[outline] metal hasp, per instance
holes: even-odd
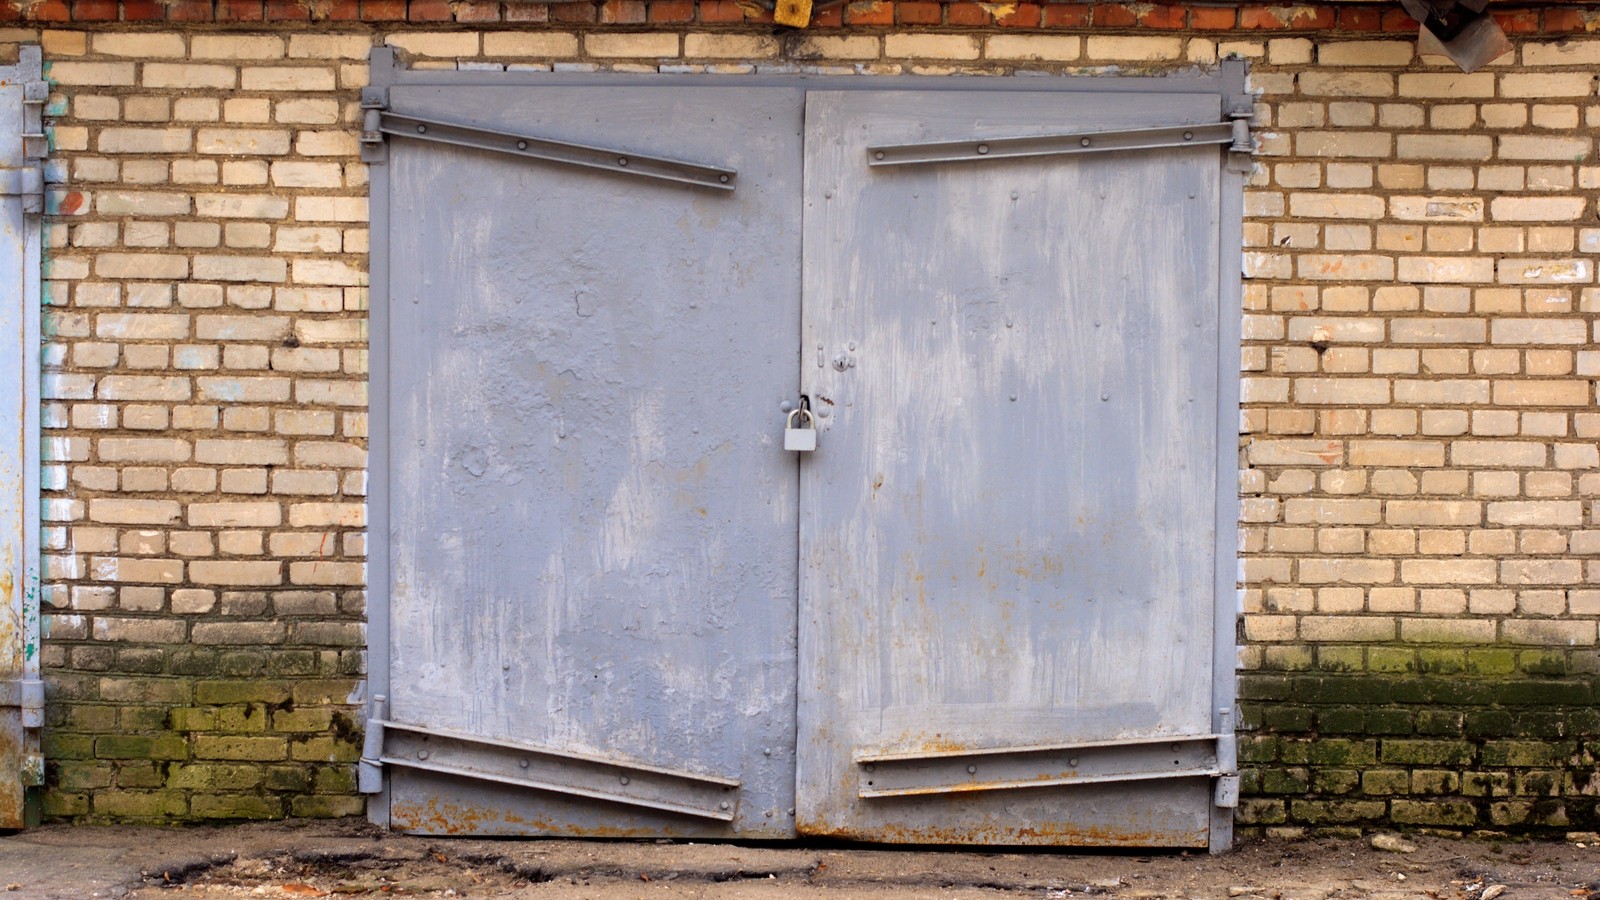
[[[958,751],[911,754],[864,755],[855,757],[861,772],[857,796],[866,799],[1051,787],[1067,785],[1221,776],[1217,735],[1193,736],[1160,737],[1129,741],[1090,742],[1039,747],[1014,747],[968,752]]]
[[[0,443],[0,829],[22,828],[37,821],[36,795],[27,789],[43,785],[43,758],[40,745],[45,688],[40,678],[39,458],[41,258],[41,225],[44,202],[43,158],[48,149],[42,126],[42,110],[49,90],[41,75],[41,52],[37,46],[24,46],[15,65],[0,66],[0,336]]]
[[[379,733],[383,745],[378,763],[540,791],[547,791],[663,812],[726,822],[734,820],[740,781],[537,747],[522,744],[374,719],[368,723],[368,734]]]
[[[734,170],[668,158],[474,127],[416,116],[404,115],[370,107],[366,109],[361,141],[368,143],[381,139],[384,134],[478,149],[515,156],[611,172],[618,174],[674,182],[722,191],[734,191],[737,174]]]
[[[1234,128],[1229,122],[1205,125],[1187,125],[1114,131],[1078,132],[1032,137],[1004,138],[975,141],[921,143],[868,147],[869,165],[876,167],[1088,154],[1235,142]]]

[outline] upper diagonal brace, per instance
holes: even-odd
[[[868,148],[869,165],[879,167],[1022,158],[1138,150],[1212,144],[1235,143],[1235,132],[1231,122],[1111,131],[1070,133],[1038,136],[874,146]]]
[[[443,143],[611,172],[616,174],[670,181],[724,191],[734,191],[737,174],[735,170],[660,157],[461,125],[385,111],[376,111],[379,119],[377,131],[390,135]]]

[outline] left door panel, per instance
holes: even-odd
[[[783,409],[798,394],[799,236],[802,101],[798,91],[664,86],[624,92],[583,86],[451,88],[395,85],[388,94],[393,113],[738,170],[732,192],[398,137],[390,140],[385,179],[388,308],[374,312],[389,371],[377,374],[389,437],[373,470],[389,481],[373,524],[386,536],[388,633],[386,734],[387,814],[392,827],[409,832],[779,838],[792,835],[798,465],[782,448]]]

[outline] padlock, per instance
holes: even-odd
[[[784,450],[806,452],[815,450],[817,446],[817,433],[813,425],[813,417],[809,409],[802,407],[791,411],[788,415],[784,437]],[[800,417],[803,427],[796,427],[796,417]]]

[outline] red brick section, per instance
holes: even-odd
[[[0,20],[43,23],[156,22],[347,22],[440,24],[528,23],[591,24],[622,27],[633,25],[772,25],[771,16],[756,3],[733,0],[608,0],[544,4],[495,0],[139,0],[0,0]],[[1091,27],[1135,31],[1405,32],[1415,30],[1417,23],[1389,4],[1192,6],[1160,3],[989,3],[925,0],[818,0],[812,27],[865,29],[885,27],[1007,28],[1041,30]],[[1591,32],[1600,24],[1600,0],[1568,0],[1523,8],[1497,7],[1495,14],[1508,34],[1555,34]]]

